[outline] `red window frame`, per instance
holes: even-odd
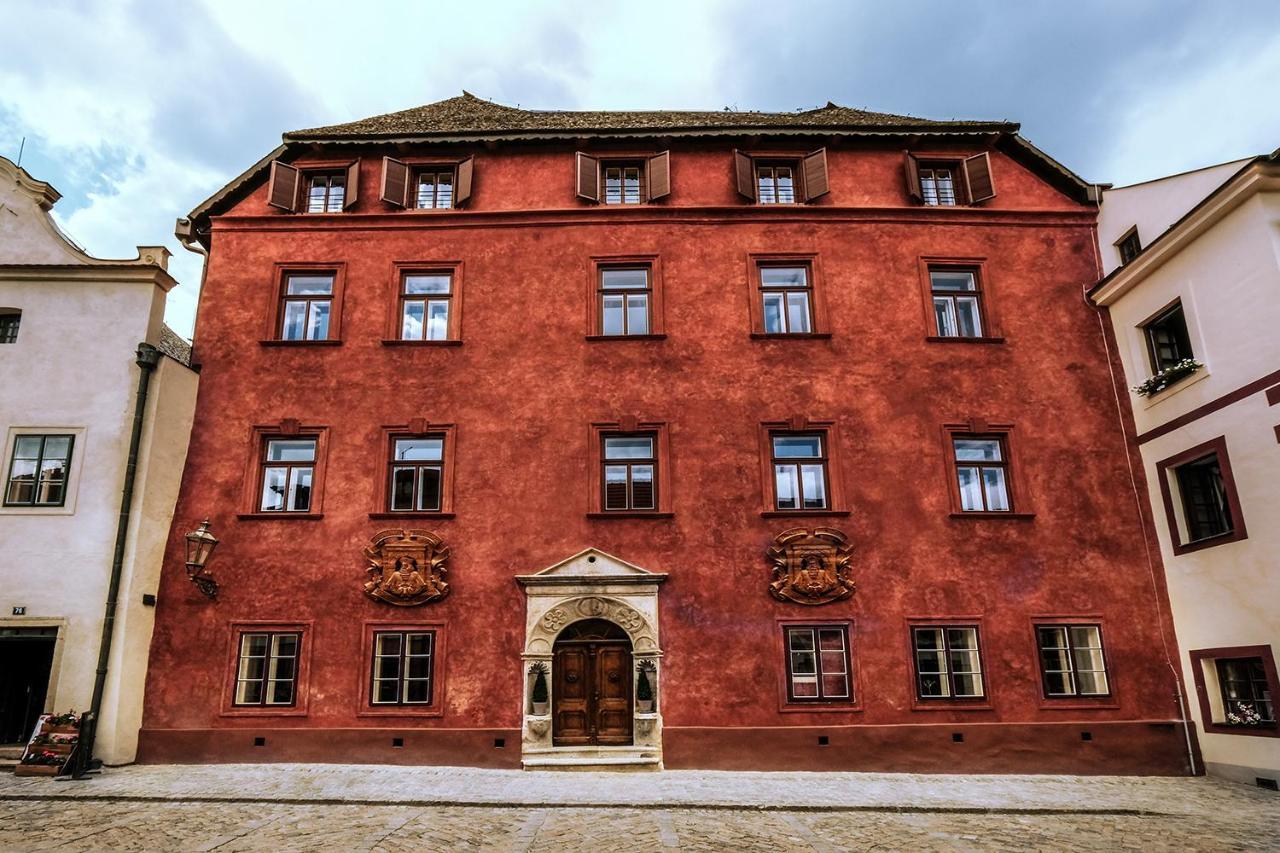
[[[269,322],[260,343],[270,346],[333,346],[342,344],[342,311],[345,288],[345,263],[282,262],[274,265],[275,286],[272,295],[273,302],[266,314]],[[294,298],[287,294],[289,278],[294,275],[313,276],[330,274],[333,279],[327,336],[320,339],[285,339],[283,335],[286,302]]]
[[[393,519],[454,518],[454,489],[456,465],[457,435],[456,425],[451,423],[434,423],[424,418],[416,418],[404,423],[381,426],[373,470],[378,472],[373,511],[368,514],[370,519],[389,520]],[[443,442],[443,457],[439,464],[442,468],[440,506],[438,510],[393,510],[391,498],[391,472],[397,464],[394,458],[395,440],[412,438],[440,438]]]
[[[656,421],[640,421],[634,417],[616,421],[591,423],[590,429],[591,468],[588,518],[659,518],[672,516],[672,483],[668,423]],[[652,435],[654,442],[655,509],[606,509],[604,497],[605,481],[604,474],[605,460],[604,443],[606,438],[631,436]]]
[[[1225,436],[1219,436],[1156,462],[1156,472],[1173,552],[1180,555],[1247,539],[1248,535],[1244,517],[1232,469]],[[1184,539],[1174,498],[1171,479],[1177,475],[1178,468],[1210,456],[1215,456],[1220,470],[1224,496],[1233,526],[1231,530],[1215,535],[1195,540]],[[1185,495],[1183,501],[1182,514],[1186,515]]]

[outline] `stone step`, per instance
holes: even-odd
[[[633,755],[613,755],[607,756],[573,755],[557,756],[539,755],[522,758],[522,767],[527,770],[574,770],[585,771],[598,770],[621,771],[656,771],[661,769],[661,760],[655,756]]]

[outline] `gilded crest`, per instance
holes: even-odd
[[[793,528],[778,535],[766,553],[773,565],[770,592],[775,599],[809,605],[819,605],[845,599],[853,595],[856,586],[850,576],[851,547],[843,533],[831,528]]]
[[[444,598],[449,593],[449,584],[444,578],[445,566],[450,554],[449,548],[437,536],[422,530],[389,529],[377,533],[363,552],[368,561],[369,580],[364,584],[364,592],[373,599],[400,606],[413,606]]]

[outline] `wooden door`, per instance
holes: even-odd
[[[631,654],[628,644],[612,642],[557,643],[553,661],[553,741],[554,745],[624,745],[632,743]]]

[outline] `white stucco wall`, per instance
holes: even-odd
[[[167,287],[174,285],[163,269],[163,249],[144,249],[136,261],[98,261],[64,242],[46,213],[58,194],[0,157],[0,305],[23,311],[16,343],[0,345],[0,425],[5,483],[16,434],[70,432],[76,435],[64,507],[0,507],[0,625],[24,627],[55,625],[61,628],[45,711],[85,710],[90,702],[97,662],[140,368],[135,362],[139,342],[159,342]],[[129,732],[116,732],[117,725],[137,727],[151,616],[137,614],[143,590],[152,594],[184,460],[194,404],[196,376],[190,369],[164,356],[152,382],[134,501],[132,534],[124,571],[113,658],[99,730],[99,756],[113,763],[133,760]],[[23,616],[12,615],[15,607],[26,608]]]
[[[1190,651],[1239,646],[1268,646],[1280,660],[1280,447],[1274,427],[1280,423],[1280,406],[1268,406],[1262,389],[1140,445],[1168,586],[1186,684],[1195,691]],[[1150,400],[1131,395],[1138,436],[1209,404],[1280,369],[1280,186],[1264,182],[1261,189],[1242,195],[1240,202],[1108,304],[1128,385],[1138,384],[1152,373],[1140,324],[1178,298],[1183,302],[1194,355],[1206,368]],[[1224,437],[1248,538],[1176,555],[1158,478],[1157,463],[1217,437]],[[1192,694],[1188,705],[1197,722],[1203,757],[1210,771],[1251,783],[1257,776],[1280,777],[1280,738],[1205,732],[1199,700]],[[1155,208],[1152,217],[1168,216],[1169,187],[1149,185],[1146,199],[1129,188],[1123,218],[1131,221],[1144,202]],[[1209,673],[1206,696],[1216,692],[1216,677]],[[1202,186],[1202,173],[1193,173],[1195,186]],[[1104,198],[1104,213],[1113,200],[1109,192]],[[1230,164],[1229,176],[1239,170],[1238,164]]]

